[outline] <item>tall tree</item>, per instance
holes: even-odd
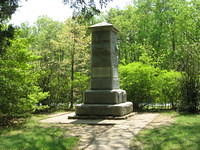
[[[119,35],[119,46],[120,58],[121,62],[126,64],[135,61],[141,61],[143,62],[151,60],[151,64],[162,69],[175,70],[179,71],[184,72],[186,76],[185,80],[183,87],[183,103],[185,107],[191,110],[195,110],[198,106],[199,93],[198,93],[200,85],[198,81],[198,74],[200,70],[198,63],[199,52],[198,52],[200,37],[199,27],[200,9],[199,11],[200,2],[195,0],[187,1],[189,0],[135,0],[133,5],[124,10],[113,9],[109,11],[108,16],[105,18],[118,27],[121,32]],[[187,106],[191,106],[190,108]]]
[[[34,52],[33,53],[38,55],[42,57],[37,61],[37,65],[35,69],[41,73],[42,75],[39,81],[40,87],[44,90],[42,91],[49,92],[50,96],[45,100],[41,103],[51,106],[51,104],[54,108],[56,104],[61,97],[58,96],[60,91],[59,89],[58,91],[58,86],[56,80],[56,74],[57,70],[59,73],[59,67],[60,65],[58,59],[60,52],[59,50],[55,49],[54,44],[53,46],[53,41],[57,40],[57,36],[60,31],[61,31],[62,27],[63,24],[59,22],[53,20],[47,17],[39,17],[34,26],[29,27],[25,25],[22,26],[24,33],[24,37],[25,35],[28,39],[32,39],[30,41],[31,47],[30,45],[30,50]]]
[[[28,113],[36,111],[39,107],[38,103],[47,97],[49,93],[43,93],[37,83],[38,78],[39,74],[33,70],[33,63],[38,57],[32,53],[28,50],[29,45],[26,39],[20,37],[20,32],[16,32],[14,40],[10,41],[11,45],[6,51],[2,57],[1,55],[0,63],[0,123],[5,123],[14,117],[22,116]],[[2,121],[1,119],[6,119]]]
[[[11,16],[16,10],[18,6],[18,0],[4,0],[0,1],[0,55],[1,55],[5,52],[8,45],[10,44],[9,39],[12,39],[14,35],[14,29],[10,24],[9,26],[5,25],[6,21],[11,18]]]
[[[43,90],[50,93],[50,96],[42,103],[48,105],[52,108],[57,108],[55,109],[73,107],[73,102],[81,101],[83,96],[82,91],[88,86],[87,82],[88,78],[89,54],[89,43],[90,39],[88,35],[86,26],[79,24],[76,20],[72,19],[67,20],[63,23],[57,22],[47,17],[43,17],[38,19],[35,26],[29,27],[26,25],[22,25],[21,27],[24,32],[23,36],[29,40],[31,44],[30,48],[33,52],[41,57],[39,61],[37,61],[37,66],[35,69],[41,72],[42,75],[39,83]]]
[[[66,20],[63,28],[60,35],[58,36],[58,40],[56,43],[58,47],[57,48],[63,50],[65,55],[64,57],[66,62],[66,68],[70,68],[66,70],[69,77],[70,89],[70,98],[69,96],[70,102],[70,108],[73,108],[73,104],[79,99],[80,100],[83,91],[81,91],[87,87],[87,79],[89,63],[89,47],[90,39],[88,35],[87,34],[87,30],[86,26],[78,24],[75,20],[70,19]]]

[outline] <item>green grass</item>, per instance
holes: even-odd
[[[67,129],[38,123],[38,120],[45,117],[45,115],[36,115],[31,118],[23,125],[21,127],[17,127],[13,128],[10,127],[6,129],[1,129],[0,132],[0,150],[71,150],[76,148],[78,143],[78,138],[76,137],[71,137],[67,135]]]
[[[151,129],[147,129],[142,131],[132,140],[131,149],[138,150],[200,150],[200,115],[182,115],[176,114],[175,119],[176,117],[176,122],[171,125],[165,126],[161,126],[158,128]],[[174,115],[174,113],[169,113],[166,115]],[[165,115],[167,114],[162,114]]]

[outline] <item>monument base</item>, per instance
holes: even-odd
[[[91,116],[93,115],[85,116],[79,116],[81,115],[77,116],[79,115],[68,116],[68,119],[76,119],[91,120],[103,120],[101,119],[106,120],[121,120],[126,119],[135,115],[137,113],[134,112],[132,112],[128,114],[123,116]]]
[[[85,93],[85,99],[84,104],[118,104],[126,102],[126,91],[121,89],[114,89],[112,90],[87,90]]]
[[[120,118],[124,119],[128,117],[128,113],[129,115],[133,110],[133,106],[131,102],[123,102],[125,103],[115,104],[77,104],[75,107],[75,111],[76,115],[74,116],[69,117],[69,119],[103,119],[116,118]]]

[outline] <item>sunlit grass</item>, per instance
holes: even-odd
[[[78,138],[76,137],[72,137],[67,135],[67,130],[64,128],[54,127],[56,126],[43,125],[37,122],[42,118],[45,118],[45,115],[37,115],[27,120],[27,122],[23,125],[21,126],[16,128],[16,127],[12,128],[10,127],[6,129],[1,129],[0,132],[0,150],[71,150],[76,148],[78,143]]]
[[[178,114],[175,116],[176,120],[172,125],[164,126],[160,126],[159,128],[151,129],[147,129],[142,131],[132,140],[131,149],[138,150],[199,150],[200,148],[200,115],[178,115]],[[162,114],[165,115],[174,115],[174,113],[169,113],[167,114]]]

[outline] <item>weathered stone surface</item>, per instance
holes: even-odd
[[[115,32],[119,32],[117,31],[119,30],[112,26],[114,25],[111,24],[106,22],[102,22],[97,24],[96,24],[89,27],[91,29],[94,31],[101,31],[105,30],[106,32],[106,30],[110,31],[111,30]]]
[[[92,59],[92,67],[107,67],[111,66],[111,61],[109,57],[103,57],[97,56],[93,56]]]
[[[126,102],[126,92],[120,89],[119,83],[118,72],[118,58],[116,45],[117,41],[117,35],[118,29],[114,28],[112,24],[105,23],[102,23],[91,26],[90,28],[92,31],[92,41],[91,64],[91,73],[90,90],[85,91],[85,99],[83,104],[76,105],[75,110],[76,115],[71,118],[82,118],[84,115],[84,118],[91,118],[91,116],[97,116],[92,118],[98,118],[98,117],[102,118],[117,117],[126,115],[133,111],[133,106],[131,102]]]
[[[112,105],[106,104],[80,104],[76,105],[75,109],[76,113],[76,115],[85,116],[122,116],[128,114],[133,111],[133,106],[131,102],[126,102],[124,103],[116,104]]]
[[[81,115],[83,116],[77,115],[72,115],[68,116],[68,119],[81,119],[72,123],[78,123],[76,124],[83,123],[81,124],[86,123],[87,123],[87,120],[92,120],[91,123],[89,121],[89,124],[96,124],[102,125],[115,124],[117,120],[122,120],[127,119],[135,115],[136,113],[134,112],[132,112],[125,115],[121,116],[113,116],[107,115],[109,116],[105,115],[101,116],[95,115]],[[83,121],[84,120],[86,121]],[[106,121],[107,120],[109,121]]]
[[[91,27],[93,31],[92,34],[92,64],[91,62],[92,70],[91,89],[94,90],[115,89],[119,89],[118,70],[118,61],[116,48],[116,44],[117,40],[116,31],[117,31],[111,24],[101,23],[102,24],[95,25]],[[101,28],[101,30],[97,30],[97,28]],[[99,26],[102,25],[104,26]]]
[[[87,90],[85,93],[85,99],[84,103],[87,104],[117,104],[121,103],[126,102],[126,97],[127,99],[126,92],[126,91],[119,89],[115,90]]]
[[[92,70],[92,78],[111,78],[112,77],[111,70],[113,68],[109,67],[93,67]]]
[[[119,89],[119,82],[118,78],[92,78],[91,81],[91,89],[94,90],[106,90]]]

